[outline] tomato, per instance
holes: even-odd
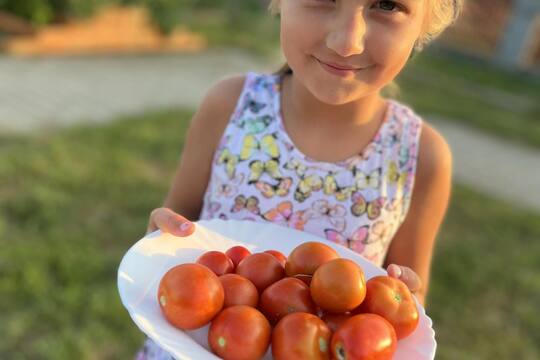
[[[259,308],[272,324],[276,323],[284,316],[290,313],[297,312],[302,312],[316,314],[316,307],[311,298],[309,288],[305,283],[298,279],[288,277],[280,280],[272,284],[263,291],[259,305]]]
[[[229,307],[235,305],[246,305],[254,307],[257,307],[259,298],[258,291],[251,281],[237,274],[225,274],[219,277],[225,293],[224,303],[224,307]]]
[[[319,266],[331,260],[339,257],[338,253],[332,248],[320,242],[307,242],[296,247],[289,255],[285,267],[286,276],[293,276],[297,274],[301,274],[312,275]]]
[[[311,282],[312,278],[312,275],[298,274],[294,275],[294,277],[302,281],[307,285],[309,286]]]
[[[160,307],[167,320],[176,327],[186,330],[199,328],[209,322],[222,308],[224,300],[224,290],[218,278],[213,272],[203,265],[190,263],[176,266],[169,270],[163,277],[160,282],[157,296]]]
[[[267,253],[268,253],[274,256],[279,260],[284,268],[287,260],[287,257],[282,253],[276,250],[268,250],[264,252]]]
[[[275,360],[291,360],[304,359],[323,360],[330,359],[330,350],[331,332],[324,322],[315,315],[299,312],[287,315],[281,319],[274,329],[272,336],[272,355]]]
[[[203,254],[195,261],[199,264],[207,266],[211,270],[218,276],[228,273],[232,273],[234,270],[234,265],[231,259],[227,255],[222,252],[218,251],[208,251]]]
[[[322,313],[324,314],[320,317],[326,324],[332,332],[334,332],[347,320],[353,316],[351,313],[336,314],[328,313]]]
[[[365,300],[358,309],[359,312],[366,313],[374,313],[383,317],[393,325],[398,339],[404,338],[411,334],[417,327],[419,320],[419,315],[415,301],[410,291],[405,283],[398,279],[388,276],[377,276],[367,281],[366,286],[367,291]]]
[[[236,246],[229,248],[225,253],[232,261],[235,268],[237,267],[241,260],[250,255],[251,255],[251,252],[246,248],[242,246]]]
[[[256,253],[245,258],[237,265],[236,273],[250,280],[257,288],[261,292],[268,286],[284,277],[284,270],[279,261],[273,256],[267,253]]]
[[[362,269],[353,261],[342,258],[338,258],[330,261],[320,266],[314,274],[310,285],[311,295],[315,303],[325,311],[335,313],[343,313],[354,309],[361,304],[365,297],[366,293],[364,273]]]
[[[391,360],[397,348],[397,339],[394,329],[391,324],[382,317],[375,314],[362,314],[353,316],[340,326],[338,330],[333,334],[331,342],[331,353],[336,360]]]
[[[208,342],[213,352],[221,358],[226,359],[244,360],[259,359],[265,354],[270,343],[271,331],[271,327],[264,315],[255,308],[243,305],[237,305],[225,309],[213,320],[208,333]]]

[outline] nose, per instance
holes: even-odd
[[[335,17],[326,39],[326,46],[330,49],[336,52],[339,56],[346,57],[362,53],[364,50],[365,37],[367,32],[367,25],[365,21],[363,11],[359,9],[355,11],[347,13],[342,11],[340,15]]]

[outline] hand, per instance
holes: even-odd
[[[419,276],[411,269],[407,267],[394,264],[390,264],[387,268],[388,275],[395,278],[402,280],[407,286],[412,293],[418,292],[422,287],[422,282]]]
[[[191,222],[187,219],[171,210],[171,209],[162,207],[154,209],[151,213],[147,230],[147,234],[158,229],[162,231],[176,236],[183,237],[191,235],[195,230],[195,224]]]

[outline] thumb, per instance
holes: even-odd
[[[411,269],[405,266],[401,266],[394,264],[390,264],[387,268],[388,275],[392,277],[396,278],[404,282],[412,293],[414,293],[420,290],[422,286],[422,282],[419,276]]]
[[[149,230],[156,229],[160,229],[161,231],[169,233],[173,235],[181,237],[185,237],[191,235],[195,230],[195,224],[190,221],[181,215],[171,210],[172,209],[161,207],[163,208],[158,208],[152,211],[150,218]]]

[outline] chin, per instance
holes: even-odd
[[[351,86],[328,84],[322,86],[318,85],[309,88],[314,97],[315,97],[320,101],[329,105],[333,105],[337,106],[346,104],[354,101],[376,92],[369,86],[365,84],[355,86],[353,90]]]

